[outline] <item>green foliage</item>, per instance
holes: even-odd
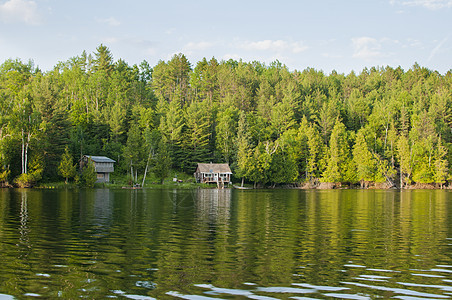
[[[348,139],[346,129],[343,123],[337,120],[332,131],[329,143],[328,158],[327,162],[326,169],[323,174],[322,181],[325,182],[345,182],[350,180],[349,176],[347,176],[347,167],[349,167],[349,159],[350,161],[349,152]]]
[[[444,183],[445,183],[448,176],[448,162],[446,158],[447,154],[447,150],[444,146],[441,137],[439,137],[437,144],[436,150],[434,154],[434,182],[438,184],[442,187]]]
[[[43,159],[43,157],[39,155],[35,155],[31,160],[28,167],[28,171],[27,173],[23,173],[14,179],[14,183],[19,187],[24,188],[33,187],[37,182],[41,180],[44,168]]]
[[[238,129],[236,141],[237,149],[237,160],[235,166],[235,175],[240,178],[248,177],[249,167],[250,169],[251,149],[252,147],[250,139],[250,135],[248,129],[248,125],[245,114],[245,113],[241,111],[238,124]]]
[[[400,178],[400,187],[403,188],[405,184],[409,184],[411,181],[412,165],[411,150],[408,138],[402,134],[399,138],[397,142],[397,157],[399,162]]]
[[[187,106],[185,112],[185,126],[186,126],[182,142],[182,147],[184,152],[183,159],[180,163],[181,169],[191,173],[195,171],[197,161],[198,162],[206,162],[209,158],[209,143],[211,119],[211,113],[207,101],[201,102],[194,102]]]
[[[270,176],[269,180],[275,184],[279,184],[295,182],[298,176],[298,172],[297,165],[293,157],[289,154],[287,150],[283,149],[282,147],[278,147],[272,155],[270,169]]]
[[[271,170],[272,156],[277,149],[279,144],[268,141],[262,143],[260,142],[251,154],[249,160],[248,170],[246,178],[256,184],[260,183],[264,185],[271,181]]]
[[[364,181],[374,181],[375,177],[376,169],[376,162],[373,155],[369,150],[362,131],[359,131],[356,137],[355,144],[353,150],[353,160],[355,164],[356,168],[356,174],[358,181],[360,181],[362,187]]]
[[[164,179],[168,176],[171,168],[171,159],[170,154],[167,143],[163,140],[160,140],[159,144],[158,145],[157,153],[154,159],[154,166],[153,171],[155,175],[163,185]]]
[[[306,171],[308,179],[315,178],[319,178],[321,173],[324,169],[324,163],[322,160],[324,156],[324,146],[320,134],[312,124],[306,131],[308,150],[308,156],[307,160]]]
[[[160,61],[152,68],[145,60],[139,65],[129,65],[122,59],[115,61],[108,47],[100,45],[93,54],[83,53],[60,63],[51,71],[44,74],[34,69],[33,63],[9,59],[0,65],[0,167],[3,183],[10,177],[25,187],[39,180],[51,182],[58,176],[60,159],[66,151],[80,158],[84,155],[105,155],[117,160],[116,173],[135,182],[151,170],[164,179],[171,168],[179,172],[192,173],[197,162],[228,162],[236,176],[261,185],[292,183],[298,181],[363,183],[400,181],[400,186],[417,183],[445,185],[450,179],[452,113],[451,109],[452,81],[450,74],[442,75],[416,65],[407,71],[388,67],[364,69],[361,73],[339,74],[333,72],[329,75],[311,68],[301,71],[292,71],[277,61],[267,65],[257,62],[201,60],[193,68],[184,54],[176,54],[168,61]],[[31,160],[40,153],[43,171],[34,173]],[[70,178],[70,163],[65,160],[65,178]],[[77,180],[83,182],[81,174]]]
[[[78,179],[78,184],[83,187],[92,188],[97,180],[97,172],[96,174],[94,163],[93,163],[89,161],[82,169],[81,173]]]
[[[0,187],[8,184],[8,178],[10,174],[10,170],[2,170],[4,171],[0,171]]]
[[[138,177],[138,170],[140,170],[144,167],[145,161],[145,156],[143,146],[144,143],[142,134],[138,124],[134,123],[130,128],[127,140],[126,145],[123,150],[124,161],[126,170],[130,172],[130,176],[133,182],[137,183]]]
[[[61,176],[65,178],[65,183],[67,184],[68,183],[68,179],[71,178],[75,177],[76,173],[76,165],[73,164],[73,160],[72,156],[69,152],[69,150],[67,146],[66,145],[65,151],[61,157],[60,163],[58,167],[58,170]]]
[[[221,153],[223,157],[225,162],[230,163],[235,155],[234,155],[237,150],[234,146],[234,141],[236,137],[237,125],[237,110],[231,107],[227,107],[224,111],[220,111],[217,116],[216,139],[216,147]]]

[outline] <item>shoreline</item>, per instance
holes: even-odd
[[[398,187],[371,186],[365,187],[353,186],[330,184],[313,186],[309,184],[305,184],[298,186],[289,186],[289,185],[273,187],[269,186],[265,187],[260,186],[255,188],[252,186],[246,186],[242,187],[231,185],[222,189],[228,189],[245,191],[256,190],[316,190],[320,191],[333,190],[396,190],[400,191],[419,190],[452,190],[452,186],[437,187],[433,184],[416,184],[407,186],[402,189]],[[25,189],[48,190],[86,189],[111,189],[134,190],[157,189],[184,189],[188,190],[199,189],[220,189],[215,185],[203,185],[190,183],[182,184],[152,184],[141,187],[116,184],[96,184],[93,188],[82,187],[72,184],[67,184],[61,183],[54,183],[41,185],[37,185],[32,187],[26,187],[0,186],[0,189]]]

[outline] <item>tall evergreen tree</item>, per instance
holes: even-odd
[[[170,153],[168,147],[168,145],[164,139],[161,139],[159,143],[158,142],[158,147],[156,155],[154,159],[154,164],[153,171],[156,176],[162,184],[164,183],[164,179],[169,175],[169,172],[171,168],[171,158]]]
[[[401,189],[405,187],[405,185],[411,183],[412,164],[411,149],[408,138],[403,134],[399,138],[397,142],[397,156],[399,163],[399,167],[400,187]]]
[[[58,171],[65,179],[65,184],[67,184],[69,178],[73,178],[76,174],[76,165],[73,164],[73,160],[72,156],[69,152],[69,150],[67,146],[66,145],[65,152],[62,154],[61,159],[58,167]]]
[[[337,120],[332,131],[329,144],[328,153],[328,162],[321,181],[326,182],[341,182],[346,181],[349,179],[346,174],[347,168],[350,162],[348,140],[347,136],[346,129],[343,123]]]
[[[185,120],[186,128],[183,140],[183,145],[185,158],[181,166],[184,171],[195,172],[196,163],[208,161],[210,157],[209,152],[209,138],[211,134],[210,130],[211,118],[211,113],[207,101],[202,102],[194,102],[186,108],[185,115]]]
[[[221,153],[226,163],[230,163],[235,154],[236,148],[234,145],[234,141],[236,137],[237,115],[237,110],[231,107],[219,111],[217,115],[216,138],[216,147]]]
[[[237,136],[236,140],[237,150],[237,158],[235,172],[237,177],[242,179],[242,187],[243,185],[245,177],[248,177],[248,173],[250,165],[251,148],[252,148],[250,135],[248,130],[248,126],[245,113],[241,111],[239,118]]]
[[[447,150],[442,141],[441,136],[440,136],[438,140],[436,150],[434,156],[434,182],[439,185],[442,190],[444,184],[448,178],[448,162],[446,158],[447,154]]]
[[[357,178],[360,182],[362,188],[365,187],[366,182],[374,181],[376,170],[376,162],[373,155],[369,150],[365,139],[362,131],[359,131],[356,137],[355,144],[353,150],[353,160],[356,167],[356,174]]]

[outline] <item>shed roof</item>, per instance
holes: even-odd
[[[86,157],[97,163],[115,163],[116,161],[105,156],[94,156],[86,155]]]
[[[221,173],[232,174],[231,170],[228,164],[226,163],[222,164],[206,163],[198,163],[198,171],[201,173]]]

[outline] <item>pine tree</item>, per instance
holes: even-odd
[[[209,138],[211,135],[210,129],[211,119],[209,106],[208,106],[207,100],[203,102],[194,102],[185,109],[185,122],[186,128],[182,143],[184,151],[184,159],[181,166],[184,171],[189,171],[190,173],[195,170],[196,163],[201,162],[209,161]]]
[[[97,180],[97,174],[95,170],[95,166],[93,162],[89,161],[88,162],[83,168],[81,173],[80,182],[81,186],[84,187],[92,188]]]
[[[237,177],[242,178],[242,187],[243,185],[245,177],[248,177],[249,165],[251,153],[251,146],[250,135],[248,130],[248,126],[245,113],[241,111],[238,124],[238,129],[236,141],[237,149],[237,164],[235,169],[235,173]]]
[[[171,166],[171,159],[170,154],[167,143],[164,139],[161,139],[158,145],[157,153],[154,160],[154,166],[153,171],[156,176],[162,184],[164,183],[164,179],[169,175],[169,173]]]
[[[397,157],[399,162],[400,182],[400,189],[404,188],[404,185],[410,183],[411,181],[412,166],[411,159],[411,150],[408,139],[403,133],[399,138],[397,142]]]
[[[290,183],[296,182],[298,175],[297,165],[292,156],[286,151],[282,147],[278,147],[271,157],[270,172],[269,180],[275,184]]]
[[[131,178],[133,182],[137,182],[138,178],[138,170],[143,167],[144,163],[143,143],[143,138],[138,124],[132,124],[132,125],[129,131],[127,140],[126,145],[124,148],[123,153],[125,160],[126,165],[126,169],[130,171]]]
[[[172,158],[172,162],[174,167],[179,168],[183,165],[184,157],[182,151],[183,131],[185,126],[185,122],[183,112],[179,103],[173,101],[168,105],[165,103],[161,103],[161,116],[159,129],[163,137],[165,137],[168,142],[169,150]]]
[[[65,147],[65,152],[62,154],[59,166],[58,165],[58,170],[61,176],[65,177],[65,184],[67,184],[69,178],[73,178],[75,176],[76,172],[76,165],[73,165],[73,160],[72,156],[69,152],[68,146]]]
[[[331,134],[328,152],[328,159],[326,169],[323,174],[321,181],[324,182],[342,182],[348,180],[346,174],[348,165],[350,160],[349,155],[349,151],[348,140],[346,130],[344,124],[338,120],[337,120]]]
[[[307,142],[308,148],[308,158],[306,167],[306,171],[309,177],[319,178],[324,167],[322,163],[322,159],[324,154],[323,151],[324,146],[323,143],[322,138],[320,134],[316,128],[311,124],[306,132],[307,138],[308,138]]]
[[[221,153],[225,161],[225,162],[229,163],[231,160],[235,152],[234,141],[236,137],[237,110],[231,107],[219,112],[217,116],[216,137],[216,147]]]
[[[436,150],[434,156],[434,168],[435,172],[434,175],[434,179],[435,183],[439,184],[441,188],[442,189],[448,175],[448,162],[446,157],[447,155],[447,150],[442,141],[441,136],[440,136],[438,140]]]
[[[375,171],[376,163],[372,154],[369,150],[363,132],[359,131],[356,137],[355,144],[353,150],[353,159],[356,169],[356,174],[357,178],[360,182],[362,189],[365,185],[365,181],[374,181],[376,170]]]

